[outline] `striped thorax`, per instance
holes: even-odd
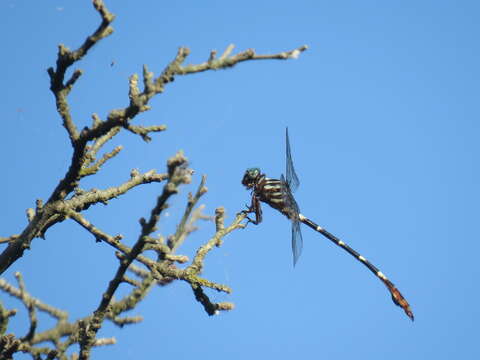
[[[266,175],[262,173],[259,168],[251,168],[246,170],[242,183],[247,189],[252,189],[254,195],[261,201],[266,203],[275,209],[280,211],[284,214],[288,216],[287,205],[285,198],[285,193],[284,184],[279,180],[266,177]]]

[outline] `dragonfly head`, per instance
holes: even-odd
[[[261,175],[261,172],[259,168],[250,168],[248,169],[247,169],[242,180],[242,184],[248,189],[252,188],[256,183],[258,179]]]

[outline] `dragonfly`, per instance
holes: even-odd
[[[297,189],[300,183],[293,164],[288,131],[288,126],[286,129],[286,173],[281,175],[280,179],[269,178],[257,167],[247,169],[242,179],[242,183],[247,189],[251,190],[251,204],[247,205],[247,209],[243,211],[247,216],[248,221],[256,225],[262,223],[262,211],[260,202],[264,202],[273,208],[279,211],[289,219],[292,224],[292,234],[291,239],[294,267],[297,262],[301,254],[303,246],[303,240],[300,225],[301,222],[316,231],[351,255],[371,271],[387,288],[395,305],[401,307],[409,318],[413,321],[414,316],[409,304],[402,294],[390,280],[374,265],[347,244],[302,214],[301,214],[297,203],[292,193]],[[248,214],[255,214],[255,219],[251,219]]]

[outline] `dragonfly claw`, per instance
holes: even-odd
[[[253,211],[247,210],[242,210],[240,213],[244,215],[245,215],[245,219],[247,220],[247,224],[250,223],[252,223],[256,225],[257,224],[256,221],[251,219],[251,218],[247,215]]]

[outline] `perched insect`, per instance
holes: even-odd
[[[292,243],[293,261],[295,266],[302,251],[303,241],[300,226],[300,222],[308,226],[318,232],[350,254],[364,265],[376,276],[381,280],[388,289],[395,304],[402,308],[408,317],[413,321],[414,316],[407,301],[391,281],[374,265],[344,242],[311,220],[300,213],[299,208],[292,194],[299,187],[299,181],[294,169],[291,153],[288,131],[288,127],[286,130],[286,176],[282,174],[280,180],[266,177],[259,168],[251,168],[247,169],[242,180],[242,184],[248,189],[252,190],[251,204],[245,212],[246,214],[255,213],[255,220],[248,218],[249,221],[257,225],[262,221],[262,212],[260,202],[266,203],[283,214],[292,221]]]

